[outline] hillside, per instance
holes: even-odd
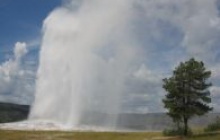
[[[27,119],[29,111],[30,106],[26,105],[20,105],[8,103],[0,103],[0,123],[12,122],[19,121]]]

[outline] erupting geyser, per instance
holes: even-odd
[[[132,16],[131,9],[131,1],[123,0],[85,0],[83,1],[69,1],[69,3],[55,10],[45,19],[43,29],[43,37],[40,55],[40,63],[39,65],[35,99],[30,115],[29,119],[45,120],[49,120],[61,123],[74,128],[86,126],[91,127],[98,127],[115,128],[117,123],[117,117],[120,112],[120,107],[121,103],[120,99],[124,91],[125,79],[129,64],[134,57],[134,43],[130,27]]]

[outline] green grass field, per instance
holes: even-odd
[[[18,131],[4,130],[0,130],[0,140],[220,140],[220,135],[219,133],[207,134],[198,134],[194,136],[186,138],[176,137],[165,137],[159,132],[134,132],[130,133],[126,132],[119,132],[121,133],[115,132],[70,132],[50,131]]]

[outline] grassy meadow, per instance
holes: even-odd
[[[20,131],[4,130],[0,130],[0,140],[220,140],[220,133],[210,133],[212,134],[199,133],[187,138],[179,137],[165,137],[159,132],[71,132],[51,131]]]

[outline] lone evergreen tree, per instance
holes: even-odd
[[[172,118],[174,122],[178,124],[182,124],[184,132],[184,135],[187,135],[188,131],[188,120],[193,117],[193,116],[198,115],[198,116],[203,115],[213,109],[212,107],[208,106],[208,103],[211,103],[210,91],[208,89],[212,84],[206,81],[211,77],[211,71],[207,71],[205,67],[203,62],[199,62],[197,61],[193,58],[191,58],[191,59],[185,62],[181,62],[179,66],[175,68],[173,72],[173,76],[172,77],[163,79],[163,88],[168,92],[163,100],[164,106],[168,111],[168,115]]]

